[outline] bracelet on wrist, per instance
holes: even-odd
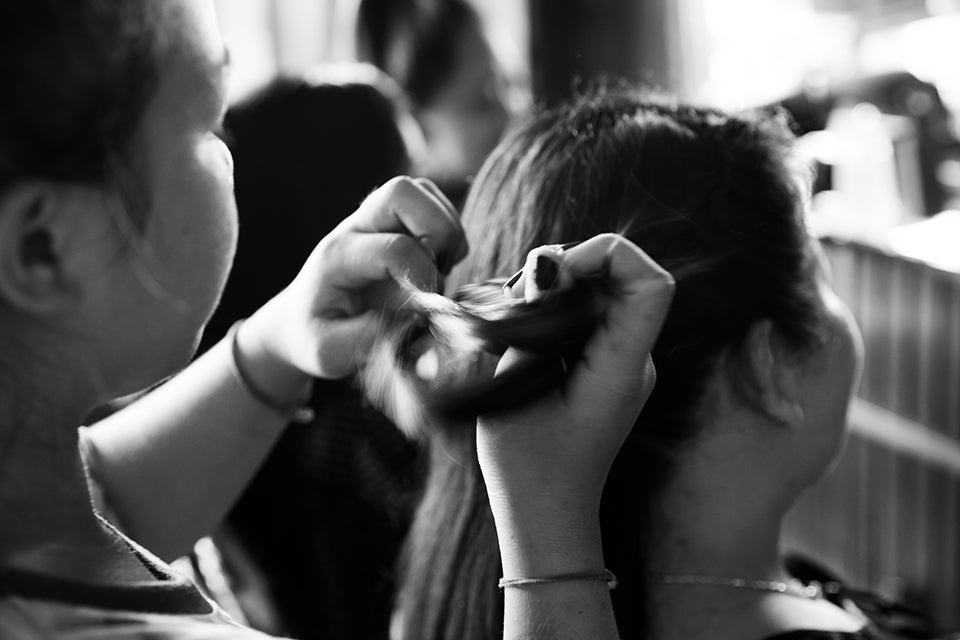
[[[562,574],[551,576],[538,577],[504,578],[500,579],[497,586],[501,589],[509,587],[519,587],[561,582],[589,580],[600,580],[606,582],[608,589],[615,589],[618,585],[618,581],[613,572],[607,569],[597,571],[592,571]]]
[[[305,424],[313,421],[315,414],[313,408],[305,404],[310,398],[312,387],[312,380],[295,404],[285,404],[276,400],[256,385],[241,364],[240,349],[237,335],[244,320],[239,320],[232,325],[227,335],[231,353],[230,361],[232,374],[240,386],[259,403],[279,414],[291,422],[299,424]]]

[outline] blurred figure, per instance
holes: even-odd
[[[401,86],[409,98],[414,114],[423,130],[427,145],[426,154],[418,173],[435,181],[456,204],[461,204],[470,180],[503,134],[509,119],[504,94],[504,80],[485,36],[480,18],[467,0],[360,0],[356,37],[358,58],[382,69]]]
[[[916,128],[917,150],[916,167],[922,195],[922,210],[917,212],[931,216],[943,211],[957,195],[942,181],[940,167],[945,160],[960,158],[960,143],[952,130],[951,117],[935,85],[922,81],[910,73],[903,71],[864,77],[816,90],[805,90],[782,99],[777,106],[786,109],[793,117],[798,135],[826,129],[832,111],[845,104],[866,103],[874,105],[881,113],[907,117]],[[822,166],[813,191],[832,188],[832,181],[829,167]]]
[[[364,405],[351,380],[317,381],[311,403],[317,414],[312,424],[290,426],[229,517],[227,527],[217,541],[245,612],[252,626],[301,639],[386,638],[391,601],[394,559],[407,527],[418,476],[418,451],[383,416]],[[395,84],[370,65],[341,65],[319,68],[304,78],[279,80],[227,114],[226,127],[235,160],[235,180],[241,231],[235,262],[220,305],[206,332],[204,343],[212,346],[237,319],[246,317],[295,276],[312,248],[376,187],[408,169],[405,117]]]

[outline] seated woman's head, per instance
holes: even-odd
[[[448,288],[511,274],[533,246],[582,240],[601,232],[618,232],[631,239],[674,276],[677,283],[673,304],[652,355],[658,382],[609,476],[601,515],[607,564],[622,580],[613,597],[624,637],[631,637],[646,624],[643,607],[652,521],[663,532],[659,499],[673,482],[711,484],[730,505],[753,502],[741,517],[760,517],[749,509],[785,510],[802,489],[822,474],[841,446],[846,407],[857,370],[857,341],[847,313],[830,290],[817,246],[804,227],[804,183],[793,167],[790,130],[777,114],[730,115],[716,110],[684,106],[628,88],[599,89],[535,117],[508,135],[487,161],[468,197],[463,218],[472,254],[453,272]],[[498,614],[496,543],[473,451],[472,431],[450,429],[435,436],[431,477],[411,539],[399,605],[408,638],[492,638]]]

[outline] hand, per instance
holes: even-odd
[[[262,352],[314,377],[338,378],[352,373],[362,361],[375,335],[383,306],[390,305],[397,277],[405,277],[427,289],[436,290],[438,279],[438,258],[442,267],[448,268],[466,256],[467,244],[456,210],[434,184],[426,180],[397,177],[367,197],[356,212],[346,219],[318,244],[293,282],[245,323],[239,336],[244,353]]]
[[[605,233],[564,252],[546,246],[530,253],[522,279],[511,289],[532,300],[544,294],[537,285],[551,286],[535,274],[538,257],[544,256],[559,264],[558,287],[567,279],[605,274],[613,293],[602,325],[587,343],[582,361],[576,364],[564,388],[518,412],[478,421],[477,442],[478,454],[501,539],[505,571],[516,560],[530,568],[529,548],[546,549],[545,543],[557,542],[555,559],[562,563],[565,556],[575,565],[579,544],[597,543],[599,501],[609,467],[653,388],[655,376],[650,353],[668,309],[674,287],[672,278],[635,245],[618,235]],[[497,368],[503,371],[522,355],[508,350]],[[566,566],[571,572],[597,566]],[[577,540],[578,530],[589,530],[583,539]],[[519,555],[511,554],[511,545],[517,546]]]

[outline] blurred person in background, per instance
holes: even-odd
[[[881,113],[906,117],[915,129],[916,157],[907,159],[915,165],[921,199],[913,214],[931,216],[941,212],[957,199],[956,185],[947,184],[942,177],[942,167],[947,161],[960,159],[960,144],[952,125],[952,116],[944,103],[936,86],[905,71],[898,71],[855,79],[825,87],[800,91],[781,100],[776,106],[787,110],[793,118],[795,134],[801,135],[826,129],[832,112],[839,107],[863,103],[874,105]],[[820,165],[814,191],[833,188],[830,166]]]
[[[424,133],[427,147],[422,165],[416,168],[417,173],[436,182],[455,204],[461,204],[470,180],[499,140],[510,120],[505,98],[505,80],[485,35],[480,17],[468,0],[360,0],[358,12],[356,38],[358,59],[374,64],[393,78],[407,94],[414,114]]]
[[[215,538],[242,609],[253,627],[306,640],[386,638],[394,581],[394,562],[410,520],[421,468],[419,450],[382,415],[364,403],[351,379],[316,381],[310,404],[316,413],[313,421],[288,427]],[[371,65],[343,63],[316,67],[301,78],[281,78],[227,112],[225,127],[235,163],[235,188],[241,231],[234,266],[220,304],[205,332],[204,346],[216,344],[233,323],[251,314],[297,273],[313,246],[354,210],[373,189],[410,168],[408,149],[421,143],[395,83]]]

